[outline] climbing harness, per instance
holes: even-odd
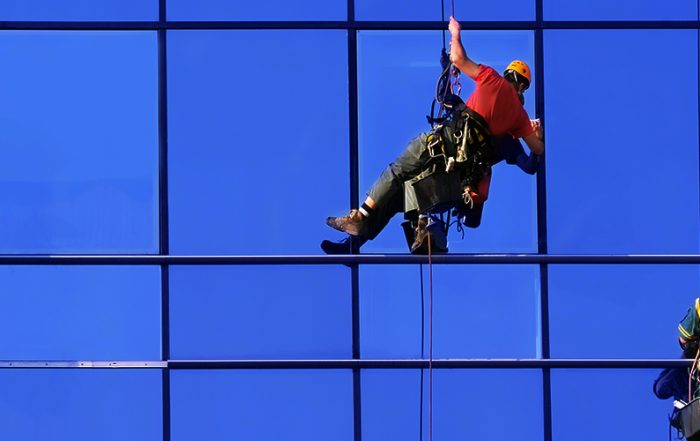
[[[468,227],[468,222],[461,222],[466,213],[474,209],[476,204],[483,204],[488,197],[491,175],[491,164],[495,162],[494,151],[490,142],[490,134],[486,123],[480,115],[462,104],[460,108],[453,110],[445,121],[435,125],[427,135],[426,146],[429,158],[421,174],[406,183],[414,192],[418,213],[437,219],[438,215],[445,226],[444,233],[446,235],[450,226],[456,222],[461,233],[461,223]],[[455,217],[456,221],[452,222],[451,217]]]

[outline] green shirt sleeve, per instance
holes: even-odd
[[[687,341],[692,341],[698,339],[700,336],[700,298],[696,298],[694,307],[689,308],[685,316],[678,325],[678,336]]]

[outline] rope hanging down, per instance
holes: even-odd
[[[438,80],[435,97],[431,106],[431,113],[428,117],[429,123],[433,126],[445,120],[451,108],[461,101],[459,97],[461,86],[459,79],[460,72],[451,62],[446,50],[446,36],[445,29],[442,30],[443,42],[440,60],[442,72]],[[428,375],[429,390],[428,397],[428,435],[429,441],[433,441],[433,303],[433,282],[432,259],[432,234],[429,230],[427,235],[428,247],[429,293],[429,313],[428,317],[429,327],[429,344]],[[421,415],[419,427],[421,440],[422,440],[423,392],[423,370],[421,369],[420,395]],[[444,10],[444,0],[441,0],[441,14],[442,22],[445,23]],[[422,329],[424,334],[423,307],[423,295],[421,295]],[[454,0],[451,0],[451,16],[454,16]],[[423,273],[421,264],[421,294],[423,291]],[[440,105],[437,116],[434,112],[436,102]],[[421,339],[421,355],[423,355],[423,339]]]

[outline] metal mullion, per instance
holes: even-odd
[[[173,30],[177,29],[190,30],[274,29],[316,29],[361,30],[444,30],[444,23],[440,21],[357,21],[353,20],[343,21],[172,21],[160,20],[156,21],[8,21],[0,22],[0,30]],[[547,29],[698,29],[698,20],[654,21],[552,21],[537,20],[535,21],[465,21],[461,22],[465,29],[476,30],[524,30]]]
[[[158,123],[159,157],[158,161],[159,179],[159,255],[169,255],[169,215],[168,192],[168,104],[167,73],[167,10],[167,0],[159,0],[158,45]],[[169,271],[168,261],[163,261],[160,266],[161,274],[161,358],[167,361],[170,357]],[[163,441],[171,441],[171,407],[170,372],[167,363],[161,374],[162,402],[162,421]]]
[[[543,29],[544,20],[543,16],[544,0],[536,0],[536,16],[537,28],[535,32],[535,52],[536,116],[542,123],[544,128],[545,118],[544,52]],[[539,165],[536,182],[537,188],[537,222],[538,254],[548,254],[547,237],[546,173],[546,148]],[[540,318],[542,353],[542,359],[550,359],[549,322],[548,267],[546,263],[540,263],[539,267],[540,285]],[[549,367],[542,367],[542,374],[543,440],[552,441],[552,414],[551,391],[551,371]]]
[[[691,365],[693,360],[687,359],[550,359],[535,358],[537,359],[432,359],[432,365],[434,369],[651,369],[671,367],[687,367]],[[321,359],[299,360],[168,360],[168,369],[184,369],[188,370],[201,369],[207,370],[214,369],[356,369],[428,369],[429,359]]]
[[[357,207],[359,203],[359,173],[358,120],[357,39],[357,30],[355,26],[355,5],[354,0],[347,0],[348,76],[349,154],[349,193],[351,207]],[[361,357],[360,346],[360,304],[359,281],[359,265],[355,264],[350,267],[351,276],[352,358],[358,361]],[[362,441],[361,371],[359,367],[352,367],[353,385],[353,441]],[[352,239],[352,254],[359,254],[359,245],[356,239]]]
[[[71,360],[58,361],[54,360],[10,360],[0,361],[0,369],[162,369],[166,371],[173,369],[186,370],[216,370],[308,369],[427,369],[429,362],[428,358],[418,359],[304,359],[234,360],[173,360],[117,361],[99,360],[93,361],[79,360],[75,361]],[[434,369],[594,369],[653,369],[671,367],[688,367],[693,363],[693,359],[544,359],[540,358],[528,359],[432,359]]]
[[[0,255],[0,265],[171,265],[313,265],[407,264],[414,265],[428,263],[428,256],[404,254],[360,254],[356,255]],[[633,264],[637,265],[644,264],[670,265],[681,264],[700,264],[700,254],[691,254],[661,255],[657,254],[641,255],[592,255],[518,254],[447,254],[432,256],[432,264],[523,264],[527,265],[538,264]]]

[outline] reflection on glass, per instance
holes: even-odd
[[[326,441],[330,440],[353,441],[352,371],[348,370],[239,370],[235,371],[172,371],[171,376],[171,407],[173,440],[205,439],[210,440],[254,439],[262,441],[295,440]]]
[[[58,441],[91,440],[121,441],[125,440],[148,441],[162,439],[162,375],[160,369],[4,369],[0,370],[0,387],[3,392],[0,396],[0,439],[18,441],[54,440]]]
[[[630,369],[593,369],[589,370],[575,369],[556,369],[551,372],[552,418],[552,439],[571,441],[642,439],[647,440],[668,439],[668,416],[673,408],[670,401],[664,402],[657,399],[652,392],[652,385],[660,370]]]
[[[347,16],[347,5],[345,1],[301,0],[290,2],[282,0],[268,0],[263,7],[257,3],[253,2],[218,0],[167,0],[167,12],[169,20],[192,21],[218,21],[233,20],[256,21],[290,21],[345,20]],[[259,49],[265,45],[255,44]]]
[[[160,271],[158,267],[98,266],[0,266],[0,330],[3,342],[0,346],[0,359],[9,360],[159,360],[161,343],[160,310]]]
[[[543,0],[543,12],[545,20],[678,20],[697,20],[697,2],[681,0],[673,0],[661,2],[654,0],[618,0],[611,2],[604,0],[571,0],[567,1],[551,0]]]
[[[351,300],[349,270],[342,266],[309,267],[304,266],[200,267],[178,267],[170,268],[171,324],[172,357],[183,359],[276,359],[350,358],[352,347]]]
[[[698,57],[697,30],[573,30],[569,31],[545,31],[544,38],[546,100],[548,243],[550,253],[616,254],[697,253],[700,248],[698,224],[699,201],[698,188]],[[638,64],[650,51],[664,54],[664,63]],[[651,78],[659,79],[649,88]]]
[[[540,356],[539,311],[539,269],[535,265],[442,265],[433,267],[433,313],[434,357],[439,358],[534,358]],[[363,358],[419,358],[428,354],[429,319],[429,277],[427,265],[423,266],[423,279],[420,266],[380,266],[366,265],[361,268],[360,280],[361,308],[361,349]],[[493,344],[494,341],[507,341],[507,344]],[[426,345],[421,353],[421,340]],[[421,311],[426,316],[421,322]]]
[[[451,1],[391,0],[376,1],[370,0],[355,0],[355,12],[357,20],[406,21],[437,21],[443,18],[448,19],[453,12]],[[515,20],[530,21],[535,19],[535,0],[520,1],[510,0],[495,2],[470,2],[466,0],[454,0],[454,16],[461,21],[511,21]],[[441,15],[441,2],[444,7],[444,13]]]
[[[3,158],[0,168],[0,238],[0,253],[155,253],[158,249],[158,212],[157,63],[156,34],[151,32],[79,31],[3,31],[0,35],[0,57],[4,61],[0,73],[0,94],[3,104],[0,110],[0,143],[3,147]]]
[[[168,38],[170,249],[175,254],[318,254],[320,242],[330,230],[324,224],[325,216],[342,211],[347,203],[349,190],[347,91],[347,39],[344,31],[174,31]],[[269,67],[269,52],[259,48],[276,47],[276,67]]]
[[[520,369],[515,370],[442,369],[433,371],[433,439],[508,440],[517,439],[543,440],[542,419],[542,384],[540,371]],[[421,413],[422,409],[422,439],[429,439],[429,377],[426,369],[423,381],[423,398],[421,403],[421,379],[419,370],[367,370],[362,372],[362,440],[375,441],[390,439],[421,439]],[[500,406],[490,405],[496,397],[507,399],[509,410],[496,411]]]
[[[47,0],[3,0],[0,10],[0,21],[137,21],[147,21],[158,20],[158,0],[63,0],[59,1]]]
[[[551,265],[549,271],[550,340],[552,358],[677,358],[680,353],[677,342],[677,325],[699,294],[700,282],[700,267],[693,265]],[[631,336],[622,345],[618,339],[623,335]]]

